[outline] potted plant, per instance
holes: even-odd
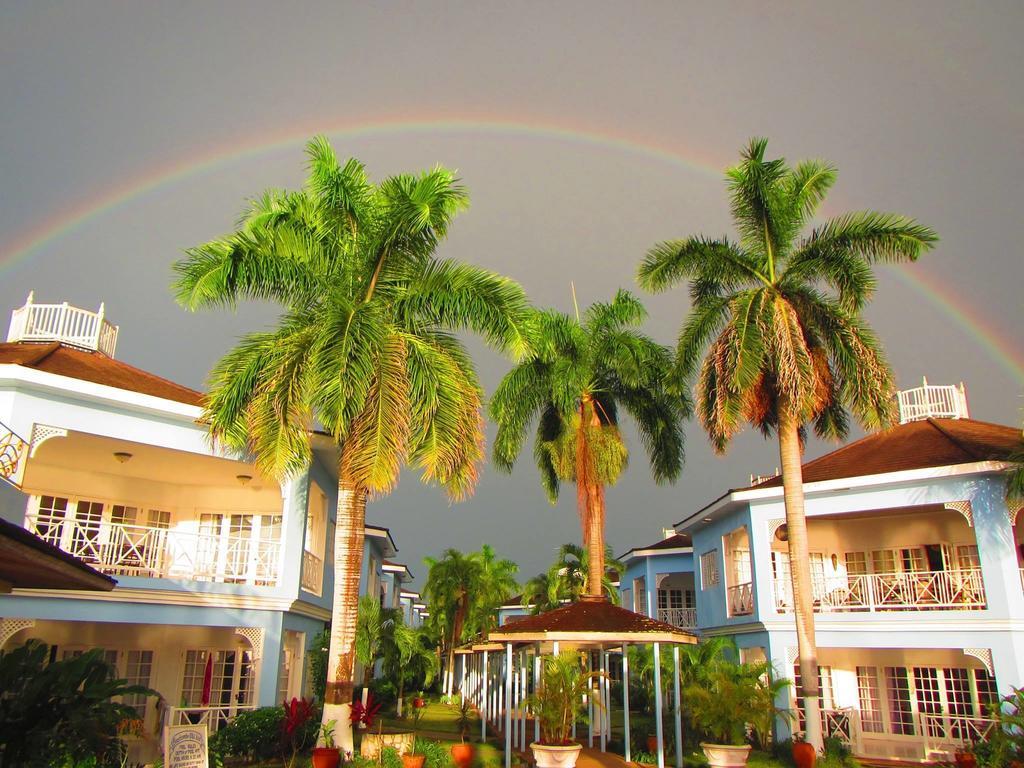
[[[424,708],[426,704],[422,690],[421,692],[417,692],[413,699],[413,704],[414,708],[419,709]]]
[[[340,750],[335,746],[334,733],[336,722],[332,720],[321,725],[318,740],[322,745],[315,747],[312,751],[312,762],[313,768],[338,768],[340,761]]]
[[[451,752],[453,760],[458,768],[469,768],[473,762],[474,748],[471,743],[466,743],[466,737],[472,724],[472,709],[469,701],[464,697],[459,701],[456,722],[460,737],[460,743],[452,745]]]
[[[746,765],[752,747],[747,741],[747,723],[754,721],[765,721],[768,707],[775,713],[774,703],[770,701],[772,683],[768,674],[771,668],[764,664],[738,664],[723,659],[706,670],[701,679],[687,687],[685,697],[689,704],[692,718],[711,740],[700,744],[708,760],[710,768],[739,768]]]
[[[588,693],[589,681],[599,673],[588,673],[583,669],[579,655],[569,652],[545,658],[540,689],[526,700],[528,708],[540,723],[541,741],[530,745],[538,768],[574,768],[583,745],[571,741],[572,724],[583,711],[583,696]]]
[[[422,753],[417,754],[417,740],[416,735],[418,731],[418,727],[423,715],[424,710],[422,706],[416,706],[414,701],[414,707],[412,715],[413,724],[412,733],[412,744],[409,752],[402,755],[402,761],[405,768],[423,768],[426,759],[426,755]]]
[[[658,742],[656,733],[647,733],[646,740],[647,753],[652,754],[657,754],[658,750]]]
[[[954,757],[954,761],[957,768],[977,768],[977,759],[974,753],[973,746],[969,745],[956,750]]]
[[[794,734],[792,744],[792,757],[796,768],[814,768],[817,756],[813,745],[806,741],[802,734]]]

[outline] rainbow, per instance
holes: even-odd
[[[664,144],[649,138],[595,130],[586,126],[543,119],[461,116],[445,116],[411,119],[399,115],[372,120],[321,122],[290,126],[283,130],[215,146],[147,169],[54,214],[0,246],[0,271],[15,265],[109,211],[154,191],[237,162],[301,146],[314,134],[323,134],[335,139],[425,134],[455,134],[529,137],[595,147],[642,156],[717,179],[733,158],[714,158]],[[995,362],[1019,383],[1024,383],[1024,356],[1009,337],[941,280],[920,270],[891,269],[902,282],[941,311],[982,346]]]

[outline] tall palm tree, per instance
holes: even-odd
[[[479,559],[451,548],[446,550],[440,560],[428,557],[423,560],[429,569],[423,593],[432,622],[438,622],[442,640],[442,650],[447,660],[444,672],[443,688],[445,693],[452,694],[454,682],[454,651],[462,640],[473,597],[481,587],[482,569]]]
[[[511,560],[498,558],[490,544],[483,544],[481,550],[470,555],[480,564],[479,586],[471,602],[470,615],[467,619],[471,633],[485,635],[497,626],[498,611],[504,601],[516,592],[518,585],[514,575],[518,572],[518,565]]]
[[[313,428],[322,427],[338,449],[338,497],[335,554],[335,589],[324,721],[337,720],[342,747],[352,748],[348,714],[352,693],[353,652],[367,494],[386,495],[395,485],[402,465],[419,467],[425,481],[438,483],[456,500],[472,494],[482,454],[481,391],[472,362],[453,332],[465,329],[481,334],[491,345],[516,353],[523,349],[519,323],[527,302],[518,284],[479,267],[437,258],[434,251],[469,198],[452,173],[441,167],[416,175],[395,175],[373,185],[357,159],[341,164],[324,137],[308,142],[309,173],[302,191],[268,191],[252,202],[234,233],[189,250],[175,266],[177,299],[189,309],[235,305],[240,300],[273,301],[283,310],[275,330],[246,335],[212,370],[204,417],[215,440],[253,455],[261,471],[281,479],[302,472],[310,464]]]
[[[379,655],[386,636],[393,631],[398,611],[394,609],[383,609],[379,598],[367,593],[359,599],[354,646],[356,658],[363,667],[364,676],[363,684],[368,685],[372,679],[374,665]]]
[[[524,608],[529,608],[531,614],[535,615],[559,607],[563,601],[569,599],[568,595],[565,590],[565,584],[558,574],[556,569],[552,568],[529,579],[523,586],[521,603]]]
[[[683,436],[680,424],[688,403],[668,393],[664,384],[671,353],[635,328],[646,318],[646,311],[635,297],[621,289],[610,303],[594,303],[581,318],[577,309],[574,317],[550,310],[535,312],[530,326],[532,354],[513,368],[500,383],[491,400],[490,413],[499,426],[492,453],[497,466],[511,472],[532,420],[538,420],[534,453],[549,500],[555,504],[562,480],[575,482],[584,542],[589,551],[589,588],[592,595],[600,595],[604,569],[605,486],[615,483],[626,466],[628,453],[618,423],[620,407],[633,416],[651,463],[654,478],[658,483],[675,481],[683,464]]]
[[[589,584],[593,574],[589,566],[590,557],[589,549],[571,543],[562,545],[552,569],[557,572],[557,576],[564,586],[563,592],[569,595],[570,599],[576,600],[584,594],[594,594]],[[618,604],[619,594],[609,572],[620,574],[625,571],[625,564],[614,557],[610,546],[606,544],[604,556],[604,571],[602,575],[600,592],[608,597],[613,603]]]
[[[801,236],[835,181],[836,169],[821,161],[804,161],[791,169],[783,159],[765,160],[766,140],[754,139],[743,153],[741,163],[726,172],[738,241],[693,237],[660,243],[649,251],[638,270],[641,287],[659,292],[687,279],[692,307],[679,336],[675,375],[676,387],[695,381],[697,412],[717,451],[724,451],[730,438],[748,421],[767,435],[776,432],[779,443],[801,672],[808,740],[821,749],[818,679],[801,468],[802,443],[806,426],[811,423],[819,436],[838,439],[848,434],[848,409],[866,430],[890,424],[894,416],[894,381],[879,342],[860,314],[875,289],[872,263],[914,261],[938,241],[934,231],[903,216],[868,211],[842,215],[822,223]]]

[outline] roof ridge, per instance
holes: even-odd
[[[34,367],[40,363],[61,347],[61,343],[56,341],[43,344],[26,344],[25,347],[34,346],[39,350],[25,359],[21,364],[30,367]]]
[[[951,432],[938,423],[936,419],[929,417],[926,420],[932,428],[938,432],[950,442],[958,448],[977,460],[982,460],[984,457],[978,452],[953,435]]]

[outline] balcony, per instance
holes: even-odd
[[[71,346],[97,351],[113,359],[119,329],[106,320],[102,303],[97,313],[70,306],[67,302],[60,304],[35,304],[31,293],[26,304],[12,313],[7,342],[60,342]]]
[[[692,629],[697,627],[696,608],[660,608],[658,612],[658,617],[660,621],[670,624],[683,629]]]
[[[727,591],[728,597],[729,616],[743,616],[753,614],[754,609],[753,590],[752,583],[746,582],[729,587]]]
[[[322,590],[323,568],[323,560],[308,550],[304,550],[303,555],[301,582],[302,589],[313,594],[320,595]]]
[[[815,613],[945,610],[980,610],[986,608],[986,597],[980,568],[944,571],[913,571],[856,575],[826,579],[812,578],[812,593]],[[774,594],[776,609],[779,613],[791,612],[793,607],[791,583],[787,580],[774,579]]]
[[[277,585],[281,543],[275,538],[266,538],[250,533],[238,535],[221,535],[167,528],[92,521],[38,514],[27,519],[26,528],[106,574],[269,586]]]
[[[925,378],[921,387],[899,391],[897,395],[901,424],[931,418],[939,418],[952,419],[969,418],[966,393],[963,383],[956,385],[929,385]]]

